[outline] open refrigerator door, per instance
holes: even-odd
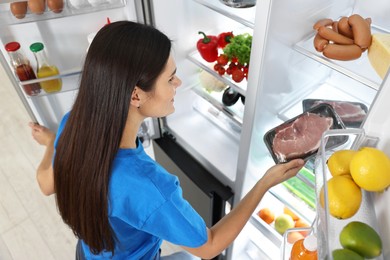
[[[109,21],[127,20],[142,21],[142,6],[140,10],[139,1],[125,0],[96,1],[80,0],[54,0],[39,6],[42,10],[38,12],[31,3],[27,9],[27,1],[3,1],[0,5],[0,28],[1,54],[0,61],[30,115],[32,120],[50,128],[51,130],[56,131],[60,120],[65,113],[69,111],[77,94],[80,73],[89,43],[88,36],[96,32]],[[9,55],[4,47],[8,42],[18,42],[25,58],[29,60],[29,64],[36,74],[38,69],[34,55],[30,49],[30,45],[36,42],[43,43],[48,59],[57,67],[58,72],[38,79],[29,77],[23,81],[15,74]],[[25,90],[32,85],[40,86],[51,80],[56,80],[62,83],[59,91],[47,92],[42,88],[36,96]],[[25,4],[26,8],[23,15],[18,17],[14,16],[15,9],[12,4]],[[61,2],[62,10],[51,10],[48,6],[50,2]],[[39,1],[33,0],[34,4]]]
[[[359,131],[361,127],[369,131],[366,135],[375,137],[386,136],[385,141],[369,144],[384,149],[388,135],[379,130],[384,114],[376,111],[386,111],[384,101],[386,97],[384,88],[388,85],[388,78],[379,75],[369,60],[367,51],[363,51],[360,57],[345,61],[325,57],[323,53],[315,49],[314,38],[317,32],[312,26],[322,19],[328,18],[334,21],[357,14],[365,18],[371,18],[371,34],[390,34],[390,24],[384,13],[379,11],[390,7],[386,1],[378,1],[367,3],[363,1],[257,1],[250,67],[246,97],[246,104],[241,134],[239,155],[235,187],[235,204],[239,201],[268,168],[273,165],[275,161],[264,138],[269,131],[308,111],[306,105],[314,100],[342,102],[359,108],[360,113],[364,114],[357,124],[347,124],[347,120],[343,118],[346,129],[341,131]],[[275,217],[283,213],[283,208],[287,206],[311,227],[306,227],[313,232],[330,229],[331,223],[327,227],[324,221],[320,221],[319,215],[317,186],[319,182],[318,176],[324,172],[317,167],[315,156],[308,159],[303,171],[289,181],[275,187],[268,192],[260,204],[257,212],[265,208],[273,209]],[[231,259],[240,259],[244,254],[249,259],[287,259],[291,256],[283,247],[291,247],[291,243],[282,243],[288,240],[275,230],[276,225],[275,221],[268,224],[255,213],[235,242],[230,255]],[[388,216],[388,210],[385,205],[388,200],[388,193],[376,195],[375,205],[380,214],[367,214],[368,222],[376,228],[376,215],[388,227],[388,221],[381,216]],[[326,151],[341,149],[352,145],[350,136],[347,142],[341,142],[335,147],[327,147]],[[323,239],[338,240],[333,236],[325,237],[319,236],[319,246],[329,243]],[[381,230],[382,241],[388,244],[389,231]],[[388,256],[384,245],[384,257]],[[366,211],[373,211],[372,205]],[[301,187],[305,184],[305,188],[303,192]],[[326,256],[331,258],[328,251]],[[308,203],[310,196],[312,201]]]

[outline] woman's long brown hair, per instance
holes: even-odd
[[[54,163],[54,179],[57,205],[63,220],[73,231],[76,236],[84,241],[90,248],[92,252],[96,254],[104,250],[114,253],[115,243],[115,235],[109,223],[109,183],[113,160],[118,150],[128,113],[131,95],[135,85],[146,91],[151,91],[157,78],[162,71],[169,57],[171,48],[171,42],[164,34],[152,27],[132,22],[123,21],[109,24],[100,30],[92,42],[86,57],[81,78],[79,92],[65,127],[58,141]]]

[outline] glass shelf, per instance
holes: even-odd
[[[346,149],[351,149],[356,150],[361,147],[366,146],[375,147],[378,141],[377,138],[366,136],[363,129],[345,129],[341,130],[330,130],[324,133],[319,151],[317,154],[315,165],[316,187],[316,194],[318,199],[322,188],[324,186],[325,205],[324,209],[317,199],[317,213],[318,220],[315,229],[318,241],[318,259],[327,259],[332,260],[332,251],[342,247],[339,241],[339,235],[343,227],[352,221],[359,221],[367,224],[378,231],[378,225],[373,202],[373,193],[362,190],[362,201],[358,212],[350,218],[341,220],[334,217],[329,214],[328,205],[329,204],[328,200],[327,181],[332,177],[329,171],[326,163],[331,154],[337,150]],[[348,136],[349,141],[347,146],[339,147],[335,149],[326,150],[325,147],[327,141],[331,138],[338,136]],[[382,255],[374,259],[383,259]]]
[[[255,7],[245,8],[235,8],[229,7],[217,0],[213,1],[207,0],[193,0],[196,2],[219,13],[236,21],[244,25],[253,29],[254,28],[255,18]]]
[[[80,5],[78,8],[73,7],[68,0],[64,0],[64,6],[63,11],[59,13],[55,13],[51,11],[46,7],[45,12],[40,15],[35,14],[28,10],[25,17],[21,19],[14,17],[10,10],[10,2],[17,2],[8,0],[5,4],[4,2],[0,4],[0,26],[7,25],[11,25],[27,23],[59,18],[100,11],[105,10],[120,8],[127,4],[127,0],[109,0],[105,1],[98,5],[92,6],[87,0],[83,1],[87,4]]]
[[[245,79],[239,83],[233,81],[231,77],[230,76],[226,74],[222,76],[219,75],[212,67],[216,63],[209,63],[203,59],[200,55],[198,51],[193,51],[195,52],[191,52],[188,56],[188,59],[195,64],[208,72],[218,79],[231,87],[237,92],[244,96],[246,95],[247,83],[246,79]]]
[[[35,96],[33,96],[25,95],[29,98],[32,98],[44,96],[61,93],[76,90],[79,88],[79,78],[81,74],[81,70],[77,70],[73,71],[69,71],[64,73],[62,73],[59,75],[48,77],[31,80],[23,81],[24,82],[18,81],[19,86],[23,89],[23,85],[25,85],[43,82],[49,80],[57,79],[61,79],[62,81],[62,88],[60,91],[52,92],[48,93],[41,89],[41,93]]]
[[[311,33],[308,37],[301,41],[295,44],[294,49],[310,58],[315,60],[339,72],[364,84],[373,89],[378,90],[383,80],[378,76],[376,72],[371,65],[368,59],[366,50],[360,58],[355,60],[349,61],[340,61],[329,59],[323,56],[321,52],[317,52],[314,48],[313,41],[316,33]],[[390,33],[378,28],[372,25],[372,34],[377,33]]]
[[[242,128],[244,109],[244,105],[241,99],[238,100],[234,105],[230,106],[225,106],[222,102],[222,96],[224,91],[219,92],[213,91],[209,92],[205,90],[202,86],[198,85],[196,85],[193,89],[193,91],[206,100],[219,110],[221,111],[229,117],[238,125]]]

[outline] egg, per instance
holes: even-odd
[[[63,0],[47,0],[47,5],[49,9],[50,10],[54,12],[54,13],[58,13],[62,12],[64,5],[64,4]]]
[[[16,18],[20,19],[24,18],[27,12],[27,2],[14,2],[10,4],[10,8],[11,12]]]
[[[45,0],[28,0],[28,7],[31,11],[32,13],[40,15],[44,13],[45,9]]]

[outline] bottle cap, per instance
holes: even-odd
[[[307,250],[312,251],[316,251],[317,249],[317,239],[315,235],[313,234],[308,236],[303,240],[303,245]]]
[[[38,52],[42,50],[43,50],[44,46],[41,42],[37,42],[30,45],[30,50],[33,52]]]
[[[10,42],[5,45],[5,50],[8,52],[13,52],[19,49],[20,48],[20,44],[17,42]]]

